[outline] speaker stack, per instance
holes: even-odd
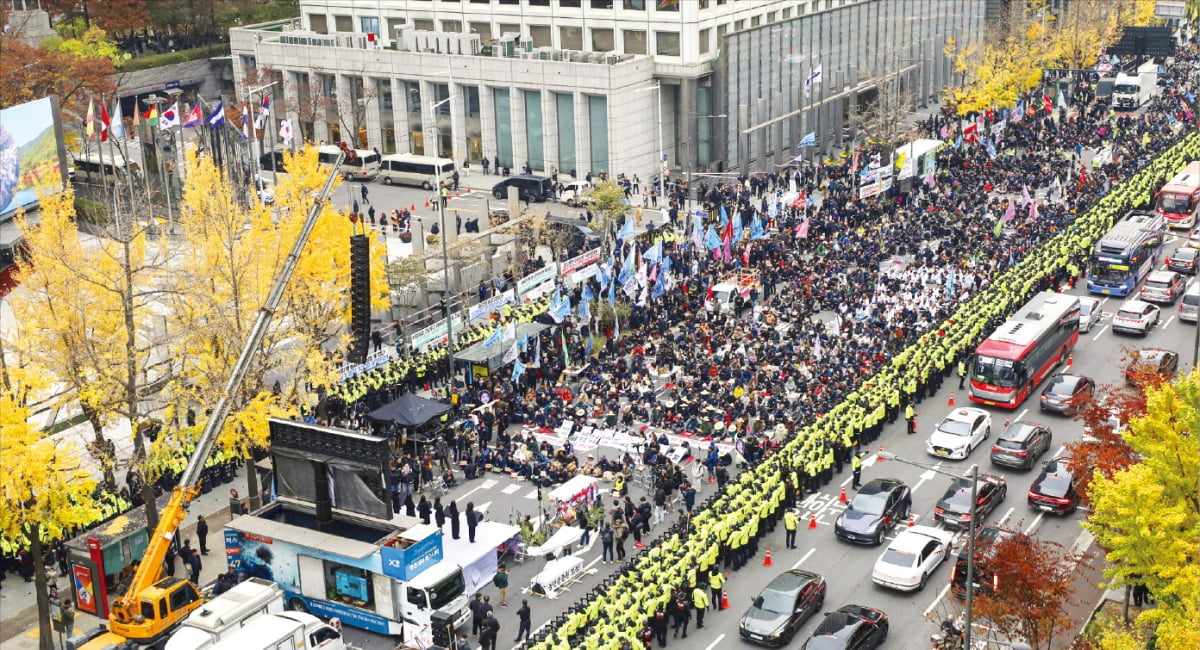
[[[369,241],[366,235],[359,235],[350,237],[351,251],[351,263],[352,339],[348,359],[350,363],[360,364],[366,361],[370,347],[371,321],[370,292],[370,262]]]

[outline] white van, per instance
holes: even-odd
[[[443,180],[450,180],[455,170],[454,163],[451,159],[415,155],[411,154],[392,154],[384,157],[381,162],[379,174],[384,185],[398,184],[419,186],[427,190],[432,190],[436,186],[439,174]]]
[[[1179,320],[1197,324],[1198,316],[1200,312],[1200,282],[1196,282],[1184,295],[1182,299],[1179,303]]]
[[[119,182],[126,182],[131,170],[135,175],[135,179],[140,176],[137,163],[129,163],[118,153],[91,151],[84,153],[71,152],[72,164],[71,181],[87,184],[105,184]]]
[[[380,173],[380,156],[371,150],[353,149],[346,149],[340,173],[346,180],[368,180],[375,179]],[[344,151],[338,147],[331,145],[323,145],[318,148],[318,160],[320,164],[331,166]]]
[[[287,611],[258,617],[212,646],[213,650],[346,650],[340,631],[311,614],[295,611]]]
[[[199,650],[215,644],[240,629],[259,616],[284,612],[283,592],[275,583],[257,578],[250,578],[211,600],[192,612],[166,642],[165,650]]]

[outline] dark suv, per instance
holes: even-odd
[[[542,202],[553,197],[553,181],[547,177],[527,175],[520,175],[506,178],[493,187],[493,196],[497,199],[506,199],[508,195],[509,186],[517,188],[519,200],[530,202]]]
[[[1075,511],[1080,500],[1080,495],[1076,488],[1077,480],[1069,468],[1069,457],[1060,457],[1045,463],[1043,470],[1034,481],[1028,493],[1028,504],[1036,509],[1061,515],[1069,515]]]
[[[992,464],[1018,468],[1027,470],[1032,468],[1037,460],[1050,449],[1052,438],[1051,430],[1043,424],[1022,420],[1013,423],[1000,435],[991,449],[990,457]]]

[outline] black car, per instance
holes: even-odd
[[[1028,493],[1028,504],[1036,509],[1061,515],[1069,515],[1075,511],[1080,500],[1080,493],[1076,490],[1077,480],[1069,468],[1069,458],[1061,457],[1046,462],[1042,471],[1033,483]]]
[[[873,479],[862,486],[835,523],[835,535],[840,539],[852,542],[877,545],[881,544],[885,534],[908,516],[912,502],[911,490],[907,485],[896,479]]]
[[[788,644],[806,620],[823,607],[827,586],[825,581],[820,575],[802,570],[790,570],[775,577],[755,599],[752,605],[742,616],[739,627],[740,636],[744,639],[761,645],[772,646],[782,646]]]
[[[1167,260],[1167,268],[1176,272],[1188,275],[1195,275],[1200,265],[1200,249],[1188,247],[1179,247]]]
[[[971,520],[971,479],[964,477],[954,478],[954,480],[934,509],[934,519],[952,528],[966,528]],[[991,474],[979,474],[977,486],[976,505],[975,510],[978,514],[977,524],[985,519],[1006,498],[1007,486],[1004,478]]]
[[[881,646],[888,635],[889,626],[887,615],[883,612],[873,608],[850,604],[826,614],[824,619],[803,646],[804,650],[872,650]]]
[[[991,448],[990,458],[993,464],[1030,470],[1039,458],[1050,449],[1052,438],[1051,430],[1045,424],[1022,420],[1010,424]]]
[[[1179,356],[1176,352],[1162,348],[1143,348],[1130,353],[1130,363],[1124,371],[1126,384],[1140,385],[1147,379],[1155,378],[1170,379],[1178,372]]]
[[[1092,378],[1080,375],[1063,373],[1053,377],[1042,393],[1040,399],[1040,410],[1055,412],[1070,416],[1077,415],[1084,404],[1094,396],[1096,389],[1096,383]]]
[[[996,578],[986,567],[996,544],[1017,534],[1016,532],[990,525],[985,525],[977,530],[975,538],[976,561],[974,570],[975,593],[994,593],[999,586]],[[966,591],[966,581],[968,570],[969,545],[962,542],[951,576],[951,590],[957,598],[965,599]]]

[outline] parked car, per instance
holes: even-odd
[[[765,646],[783,646],[789,644],[804,622],[823,607],[827,586],[825,580],[820,575],[806,571],[794,569],[778,575],[762,590],[741,618],[738,631],[743,639]]]
[[[1172,271],[1188,275],[1196,275],[1198,267],[1200,264],[1200,249],[1188,247],[1180,247],[1173,252],[1171,256],[1167,258],[1167,267]]]
[[[1179,320],[1187,322],[1196,323],[1200,317],[1200,283],[1195,283],[1183,297],[1178,306],[1179,314]]]
[[[1099,299],[1089,296],[1083,296],[1079,298],[1080,302],[1080,332],[1085,333],[1089,332],[1099,321],[1102,313],[1101,302]]]
[[[911,526],[903,529],[877,559],[872,572],[872,581],[881,586],[902,591],[923,590],[930,576],[950,555],[954,535],[950,531],[928,526]]]
[[[897,479],[882,478],[873,480],[862,486],[843,512],[835,522],[835,535],[840,539],[851,542],[878,545],[882,543],[884,535],[907,517],[912,503],[911,491],[907,485]]]
[[[1045,424],[1022,420],[1013,423],[999,436],[996,442],[991,448],[990,458],[993,465],[1009,466],[1027,470],[1032,468],[1038,459],[1049,450],[1052,443],[1052,432]]]
[[[1125,301],[1114,316],[1112,323],[1113,332],[1126,332],[1146,335],[1159,320],[1159,308],[1149,303],[1137,299]]]
[[[1081,407],[1094,396],[1096,389],[1096,382],[1089,377],[1066,373],[1062,373],[1053,377],[1041,393],[1040,402],[1041,411],[1050,411],[1072,416],[1077,415]]]
[[[1152,348],[1143,348],[1129,353],[1130,361],[1124,372],[1126,384],[1140,385],[1148,378],[1155,377],[1166,379],[1174,377],[1178,370],[1179,356],[1176,352],[1162,348],[1156,347]]]
[[[936,505],[934,511],[934,519],[951,528],[967,528],[972,518],[971,489],[971,479],[966,477],[956,477]],[[1007,485],[1005,479],[997,475],[980,473],[978,477],[976,492],[975,512],[978,518],[977,523],[981,522],[1005,500],[1007,493]]]
[[[881,646],[888,636],[889,624],[887,615],[880,610],[859,605],[850,604],[828,613],[803,646],[804,650],[873,650]]]
[[[1080,494],[1076,489],[1077,479],[1069,469],[1069,457],[1059,457],[1045,463],[1043,470],[1035,480],[1028,493],[1028,504],[1036,509],[1061,515],[1069,515],[1075,511],[1080,500]]]
[[[978,408],[965,407],[952,410],[942,421],[927,442],[927,452],[931,455],[955,459],[965,459],[978,446],[990,436],[991,426],[990,414]]]
[[[565,184],[559,196],[559,200],[568,205],[574,207],[578,207],[591,202],[590,193],[592,189],[592,184],[585,180],[578,180]]]
[[[1186,288],[1186,281],[1180,273],[1168,270],[1169,271],[1156,271],[1149,274],[1139,295],[1141,300],[1155,303],[1173,305],[1184,292]]]

